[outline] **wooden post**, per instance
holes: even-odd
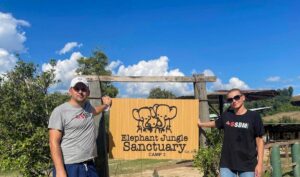
[[[285,145],[285,158],[289,158],[289,145]]]
[[[194,95],[195,99],[199,99],[198,100],[200,99],[199,95],[199,91],[198,87],[197,82],[195,82],[193,83],[194,89]],[[195,77],[196,77],[196,76],[195,75]]]
[[[219,115],[223,115],[222,114],[224,111],[224,99],[223,95],[219,95],[218,98],[219,96]]]
[[[194,84],[195,91],[194,89],[196,99],[199,99],[199,118],[201,121],[202,122],[206,122],[210,121],[209,116],[209,108],[207,96],[206,86],[206,82],[198,82]],[[208,128],[201,128],[200,131],[200,146],[205,147],[206,147],[206,138],[204,135],[204,131],[202,130],[209,131],[211,130]],[[203,77],[203,74],[199,74],[201,75],[194,75],[195,79],[196,81],[197,79],[197,77]]]
[[[107,148],[107,138],[105,126],[105,121],[104,114],[100,114],[100,115],[94,117],[95,122],[98,136],[97,139],[97,148],[98,156],[96,159],[96,166],[99,176],[104,177],[108,177],[109,175],[108,161]],[[96,105],[102,104],[101,98],[102,96],[100,84],[100,81],[93,81],[89,83],[90,87],[90,103],[94,106],[98,106]]]

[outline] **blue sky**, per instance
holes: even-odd
[[[190,76],[194,73],[203,73],[217,76],[218,80],[216,83],[207,85],[209,90],[224,89],[239,87],[243,89],[278,89],[293,86],[295,90],[294,94],[300,94],[300,44],[300,1],[294,1],[183,1],[172,0],[156,1],[141,0],[121,1],[75,1],[63,0],[59,1],[39,0],[18,1],[14,0],[0,0],[0,72],[4,73],[13,67],[15,60],[12,54],[16,52],[20,53],[23,59],[40,65],[42,71],[50,67],[47,64],[51,58],[58,59],[57,76],[64,82],[52,88],[58,90],[66,90],[70,80],[73,76],[76,66],[76,60],[80,57],[88,57],[94,49],[98,48],[104,51],[110,59],[110,68],[115,75],[181,75]],[[147,95],[150,89],[159,85],[153,84],[116,84],[120,89],[122,97],[131,96],[138,97]],[[158,84],[163,88],[168,89],[180,95],[193,93],[191,85],[180,84]]]

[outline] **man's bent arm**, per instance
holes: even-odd
[[[105,110],[109,105],[105,104],[104,104],[96,106],[95,106],[93,111],[93,115],[95,116],[99,114]]]
[[[215,128],[216,126],[215,121],[201,122],[199,118],[198,122],[198,126],[200,127],[211,128]]]
[[[51,155],[55,168],[56,172],[56,176],[59,177],[67,177],[66,172],[64,166],[62,154],[61,145],[62,132],[58,130],[54,129],[49,129],[49,142]]]
[[[263,168],[263,162],[264,146],[264,142],[262,137],[256,137],[256,142],[258,155],[257,160],[258,158],[258,163],[255,169],[255,173],[256,173],[255,175],[259,177],[262,176]]]
[[[104,111],[105,109],[111,105],[111,101],[112,102],[110,97],[109,96],[106,96],[102,97],[102,100],[103,104],[101,105],[95,106],[93,111],[93,115],[97,115]]]

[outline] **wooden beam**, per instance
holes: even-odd
[[[206,87],[206,83],[204,82],[199,82],[201,83],[197,83],[197,85],[199,93],[199,105],[200,117],[201,122],[208,122],[210,121],[209,116],[209,107],[208,103]],[[200,133],[200,145],[202,145],[202,147],[206,147],[206,136],[202,133]],[[211,129],[209,128],[202,128],[204,131],[209,132],[210,132]]]
[[[106,76],[88,75],[84,75],[83,77],[87,78],[88,81],[96,81],[100,80],[102,83],[102,81],[117,82],[214,82],[216,81],[216,77],[215,76],[211,76],[197,75],[197,77],[176,76]]]
[[[94,117],[95,124],[96,126],[97,140],[97,148],[98,156],[95,160],[96,164],[96,166],[99,176],[104,177],[109,177],[108,157],[107,150],[108,145],[107,147],[106,137],[107,135],[105,125],[105,120],[103,112],[99,115]],[[90,98],[90,102],[93,106],[97,106],[101,104],[102,104],[101,99],[102,94],[101,91],[101,83],[98,81],[94,81],[89,83],[90,87],[90,95],[89,100]]]
[[[220,95],[218,96],[219,100],[219,115],[223,115],[222,114],[224,111],[224,96],[222,95]]]

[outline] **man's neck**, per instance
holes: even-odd
[[[246,113],[247,111],[247,110],[243,104],[242,106],[236,109],[235,110],[235,114],[238,115],[242,115]]]
[[[71,99],[70,98],[69,103],[75,107],[83,107],[85,103],[85,101],[83,102],[79,102],[73,99]]]

